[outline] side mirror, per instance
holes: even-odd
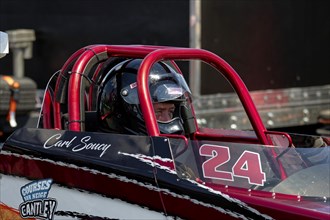
[[[8,34],[4,32],[1,32],[0,30],[0,58],[4,57],[5,55],[9,53],[9,47]]]

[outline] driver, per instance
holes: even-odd
[[[175,111],[175,107],[174,103],[168,102],[159,103],[153,103],[153,107],[155,112],[155,114],[157,121],[164,122],[169,121],[174,118],[173,117]]]
[[[100,122],[100,131],[129,134],[146,135],[147,133],[143,116],[141,110],[137,92],[137,75],[138,69],[142,61],[141,59],[128,59],[114,66],[105,76],[102,81],[98,96],[98,111]],[[149,75],[149,90],[160,132],[164,134],[184,134],[184,123],[182,117],[182,109],[190,109],[189,104],[191,93],[182,75],[175,72],[171,66],[164,62],[160,61],[152,66]]]

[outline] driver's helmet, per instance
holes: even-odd
[[[108,132],[116,132],[128,134],[139,134],[143,135],[147,134],[144,120],[140,106],[137,89],[137,73],[142,61],[141,59],[130,59],[122,62],[113,67],[106,75],[103,80],[99,89],[98,108],[100,123],[100,130]],[[164,134],[183,134],[184,130],[180,112],[182,107],[189,108],[189,104],[191,93],[182,75],[178,73],[167,63],[160,61],[152,66],[149,76],[149,87],[151,99],[153,103],[166,102],[172,102],[175,106],[175,111],[171,120],[167,121],[158,121],[159,131]]]

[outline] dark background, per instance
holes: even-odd
[[[330,84],[330,1],[324,0],[207,0],[202,2],[202,13],[203,17],[202,32],[202,42],[203,48],[216,53],[226,60],[241,76],[249,90],[258,90],[312,86]],[[210,93],[216,92],[218,86],[215,81],[209,80],[211,76],[207,74],[202,74],[202,82],[209,81],[202,84],[202,91]]]
[[[330,84],[329,63],[330,39],[330,1],[321,0],[202,0],[202,48],[212,51],[224,58],[241,75],[249,90],[258,90],[310,86]],[[162,45],[189,47],[189,0],[123,0],[119,1],[105,0],[0,0],[0,31],[22,28],[35,29],[37,40],[34,44],[33,59],[25,61],[25,68],[26,76],[30,77],[37,82],[39,88],[44,88],[49,77],[56,71],[61,68],[67,58],[74,52],[80,48],[92,44],[139,44]],[[207,69],[203,69],[202,80],[202,94],[218,92],[220,85],[213,80]],[[0,74],[12,74],[12,58],[10,54],[0,61]],[[187,73],[188,69],[182,71]]]
[[[44,88],[50,76],[56,71],[60,69],[68,57],[77,50],[85,46],[93,44],[138,44],[163,45],[189,47],[189,0],[162,0],[158,1],[150,0],[122,0],[118,1],[106,0],[0,0],[0,30],[3,31],[20,28],[35,29],[37,41],[34,44],[33,59],[25,61],[25,75],[34,79],[40,88]],[[10,54],[0,61],[0,74],[11,74],[12,70],[12,58]]]

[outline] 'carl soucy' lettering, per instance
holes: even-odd
[[[105,154],[107,150],[111,145],[111,144],[102,143],[94,142],[91,140],[91,136],[88,136],[82,137],[79,141],[76,135],[69,140],[65,140],[61,139],[62,135],[60,134],[55,134],[47,139],[44,144],[43,146],[45,149],[49,149],[54,147],[71,149],[72,152],[78,152],[86,150],[100,152],[99,158],[100,157],[101,157]]]

